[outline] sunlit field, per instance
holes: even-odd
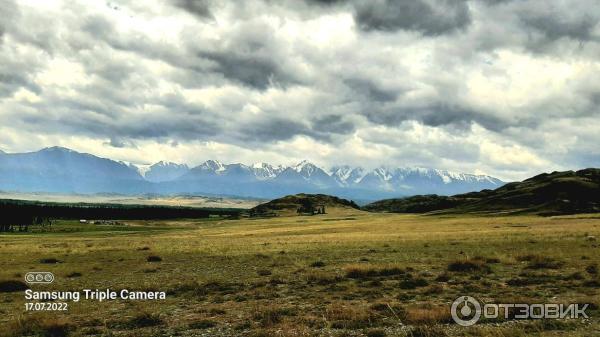
[[[0,281],[20,280],[30,271],[51,271],[57,278],[52,285],[29,285],[34,290],[128,289],[166,291],[166,299],[159,301],[90,301],[70,302],[67,312],[25,312],[24,291],[0,293],[0,332],[6,336],[36,335],[55,336],[471,336],[596,336],[600,334],[600,278],[597,271],[600,258],[600,217],[591,215],[551,217],[523,216],[445,216],[373,214],[357,210],[332,210],[325,215],[229,220],[219,218],[172,221],[125,221],[121,224],[102,225],[56,222],[49,233],[14,233],[0,235]],[[589,319],[543,320],[486,319],[468,328],[454,324],[450,316],[450,304],[460,295],[470,295],[484,302],[503,303],[589,303]]]

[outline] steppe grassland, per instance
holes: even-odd
[[[72,302],[67,313],[25,313],[23,292],[1,293],[0,326],[9,327],[7,332],[46,331],[56,325],[70,335],[197,335],[279,335],[283,336],[336,335],[486,335],[511,336],[568,334],[578,336],[600,329],[598,308],[600,297],[597,265],[600,261],[600,249],[595,238],[600,237],[600,217],[592,215],[553,217],[521,216],[432,216],[364,213],[359,211],[330,209],[328,215],[234,220],[129,221],[125,227],[97,226],[66,222],[54,224],[56,233],[1,235],[0,240],[0,280],[21,279],[26,272],[36,270],[52,271],[58,278],[52,286],[31,286],[36,290],[126,289],[168,291],[167,300],[160,302]],[[465,329],[449,323],[449,305],[457,296],[467,294],[492,302],[569,302],[592,303],[591,319],[586,321],[525,321],[489,322]],[[56,259],[60,263],[42,264],[40,259]],[[150,256],[160,257],[158,262],[147,262]]]

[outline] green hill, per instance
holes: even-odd
[[[249,210],[250,216],[266,216],[319,214],[321,207],[323,207],[325,214],[332,210],[345,209],[360,209],[358,205],[351,201],[333,196],[322,194],[297,194],[287,196],[261,204]]]
[[[382,200],[366,205],[363,209],[374,212],[422,213],[435,211],[447,213],[505,212],[512,213],[520,212],[535,213],[544,215],[600,212],[600,169],[591,168],[578,171],[571,171],[547,173],[541,174],[523,181],[510,183],[494,190],[486,190],[451,196],[451,197],[433,195],[417,196],[406,198]]]

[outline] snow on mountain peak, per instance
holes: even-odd
[[[201,168],[210,170],[216,172],[221,172],[226,170],[225,165],[223,165],[220,161],[216,160],[207,160],[207,161],[200,165],[199,167]]]

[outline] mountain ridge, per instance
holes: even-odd
[[[583,170],[573,171],[555,171],[551,173],[543,173],[519,182],[508,183],[494,190],[485,190],[449,196],[429,195],[419,195],[406,198],[380,200],[362,207],[366,210],[378,212],[415,213],[435,212],[440,213],[484,213],[488,212],[515,213],[534,213],[542,215],[550,215],[600,212],[600,168],[588,168]]]
[[[330,169],[324,169],[306,160],[291,166],[275,165],[260,163],[248,165],[239,163],[226,164],[216,160],[208,160],[201,164],[193,167],[183,164],[161,161],[151,165],[134,165],[60,147],[52,147],[33,152],[9,154],[4,152],[0,158],[0,169],[5,179],[0,178],[0,189],[24,191],[91,193],[152,193],[167,194],[186,193],[234,195],[245,197],[275,198],[290,194],[304,193],[324,193],[357,200],[373,200],[389,197],[430,193],[446,195],[498,187],[505,183],[491,176],[460,173],[443,170],[424,168],[381,167],[371,170],[345,165],[336,166]]]

